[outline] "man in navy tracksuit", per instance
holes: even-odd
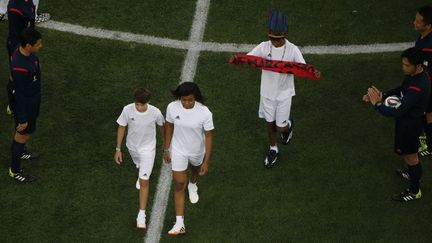
[[[10,0],[7,7],[9,31],[7,39],[7,47],[8,53],[10,58],[15,49],[17,48],[20,43],[20,39],[19,38],[21,33],[25,28],[30,27],[34,27],[35,23],[35,7],[32,0]]]
[[[16,126],[16,130],[11,150],[11,162],[9,172],[10,176],[20,182],[33,182],[35,178],[22,170],[20,163],[21,158],[25,149],[25,145],[30,139],[32,134],[36,128],[36,122],[39,112],[41,97],[41,76],[39,60],[36,55],[42,46],[41,34],[33,28],[27,28],[20,34],[20,46],[12,55],[10,68],[13,100],[12,107],[14,111],[14,117]]]
[[[414,22],[413,21],[414,28],[419,34],[414,46],[422,51],[422,57],[425,61],[426,66],[427,64],[426,70],[431,78],[432,76],[432,6],[424,6],[419,8],[416,14]],[[420,155],[424,156],[430,154],[432,151],[432,99],[430,99],[426,112],[426,116],[424,128],[428,150],[422,149],[420,151]],[[409,177],[405,170],[401,172],[406,174],[401,174],[404,178],[409,179]]]
[[[394,89],[383,93],[373,86],[369,88],[367,93],[363,97],[364,101],[372,103],[378,112],[386,116],[395,117],[395,152],[403,157],[408,167],[408,171],[410,178],[410,184],[409,188],[402,192],[392,196],[393,200],[405,202],[421,198],[420,181],[422,170],[418,155],[419,140],[418,138],[423,130],[423,124],[425,112],[427,108],[431,91],[431,86],[429,77],[424,68],[421,51],[414,47],[406,50],[402,53],[402,68],[405,78],[402,84]],[[394,107],[389,107],[383,104],[385,98],[396,95],[400,97],[401,105]]]

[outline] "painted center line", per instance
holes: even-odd
[[[144,241],[148,243],[156,243],[160,241],[167,206],[172,178],[171,165],[169,164],[162,163],[157,188],[150,218],[150,222],[146,236]],[[188,51],[183,65],[180,82],[193,82],[197,67],[200,51],[200,49],[194,48],[202,41],[210,5],[210,0],[198,0],[196,3],[196,7],[195,14],[190,33],[189,42],[195,45],[188,45]]]

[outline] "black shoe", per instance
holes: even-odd
[[[24,151],[21,157],[20,158],[20,159],[24,159],[28,160],[32,159],[36,159],[40,157],[40,154],[36,152],[26,151]]]
[[[270,149],[268,153],[268,154],[265,159],[264,164],[266,168],[272,168],[275,163],[277,159],[279,153],[275,150]]]
[[[27,173],[25,173],[21,168],[21,171],[16,173],[13,173],[10,168],[9,171],[9,176],[15,179],[16,181],[21,182],[32,182],[36,180],[36,177],[33,176]]]
[[[397,168],[396,173],[404,179],[406,180],[410,180],[410,175],[407,168],[403,168],[405,169],[398,169]]]
[[[291,124],[288,130],[288,131],[281,133],[281,143],[285,145],[287,145],[291,140],[293,135],[293,131],[294,121],[292,117],[289,120]]]
[[[421,199],[422,195],[420,188],[419,191],[416,193],[412,193],[408,190],[410,189],[406,189],[406,190],[400,193],[396,194],[393,195],[392,198],[394,201],[404,202],[413,201],[411,200]]]

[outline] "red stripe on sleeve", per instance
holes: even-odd
[[[18,9],[14,8],[10,8],[9,11],[12,12],[18,13],[19,15],[24,16],[26,16]]]
[[[24,72],[30,72],[26,69],[22,68],[14,68],[11,70],[15,71]]]
[[[421,89],[415,86],[410,86],[406,89],[409,90],[413,90],[417,92],[421,92]]]

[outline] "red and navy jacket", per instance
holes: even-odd
[[[429,74],[432,74],[432,32],[423,38],[421,38],[421,36],[418,37],[415,43],[415,47],[421,50],[422,56],[423,59],[428,62],[427,70]]]
[[[431,91],[431,83],[428,75],[424,70],[423,72],[413,76],[406,75],[402,85],[383,93],[383,100],[389,96],[395,95],[401,97],[401,105],[397,108],[388,107],[382,104],[375,107],[382,115],[398,118],[416,118],[423,117],[427,108]]]
[[[37,104],[38,106],[40,102],[41,88],[41,77],[40,66],[38,57],[34,54],[27,56],[23,55],[18,49],[13,53],[10,67],[10,71],[11,75],[10,79],[13,84],[14,94],[14,112],[16,120],[21,123],[27,121],[27,114],[32,111],[28,111]]]
[[[35,7],[32,0],[10,0],[7,7],[8,11],[8,18],[9,30],[8,39],[12,48],[14,48],[19,45],[20,41],[19,37],[21,32],[28,27],[34,27],[35,21]]]

